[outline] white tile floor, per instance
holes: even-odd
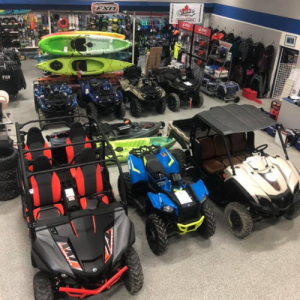
[[[144,219],[138,211],[130,209],[129,214],[136,227],[136,240],[135,247],[139,254],[143,265],[145,280],[144,289],[137,295],[132,297],[121,284],[101,296],[93,297],[89,299],[107,299],[122,300],[127,299],[146,300],[194,300],[198,299],[265,300],[299,299],[300,289],[299,279],[300,261],[299,249],[300,245],[299,235],[300,218],[293,221],[288,221],[283,218],[276,220],[265,220],[255,225],[253,233],[246,240],[239,240],[232,236],[226,228],[222,209],[212,204],[217,220],[217,232],[210,240],[204,240],[196,234],[191,234],[181,237],[177,236],[170,239],[168,251],[162,257],[156,257],[150,250],[146,241],[144,226]],[[28,237],[26,225],[22,217],[20,197],[12,201],[0,203],[0,300],[33,300],[32,277],[36,271],[31,267],[30,258],[30,243]],[[38,117],[34,109],[32,91],[32,81],[42,76],[41,72],[34,67],[34,61],[25,61],[22,67],[24,71],[28,85],[27,90],[21,92],[18,100],[13,100],[10,104],[9,109],[12,121],[24,122]],[[201,111],[217,105],[226,105],[222,101],[205,96],[204,105],[199,109],[190,109],[184,106],[177,114],[167,110],[164,115],[155,115],[155,111],[144,113],[140,120],[163,120],[166,124],[169,120],[187,118]],[[282,154],[281,148],[273,143],[273,139],[264,132],[258,131],[256,135],[256,146],[268,142],[270,154]],[[300,153],[293,149],[289,149],[290,158],[300,170]],[[110,167],[111,177],[115,192],[117,190],[116,182],[117,176],[115,167]],[[104,117],[104,121],[114,121],[112,115]],[[269,108],[269,100],[263,100],[265,109]],[[242,98],[241,103],[256,104]],[[125,164],[122,169],[128,170]]]

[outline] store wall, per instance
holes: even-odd
[[[215,5],[213,9],[213,14],[254,24],[274,29],[276,30],[288,32],[296,34],[300,34],[300,1],[298,0],[248,0],[215,0]]]
[[[299,9],[300,10],[300,0],[215,0],[214,2],[218,4],[222,4],[224,5],[236,7],[244,9],[251,10],[268,14],[271,14],[289,18],[300,19]]]

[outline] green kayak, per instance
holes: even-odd
[[[60,56],[95,56],[104,54],[113,53],[127,49],[132,46],[131,42],[107,36],[95,35],[87,35],[70,34],[66,35],[60,35],[50,36],[45,38],[40,41],[38,45],[41,50],[49,54]]]
[[[104,58],[91,58],[93,57],[87,58],[81,57],[73,58],[69,58],[59,58],[46,61],[40,63],[35,66],[38,68],[44,70],[48,72],[66,75],[78,75],[79,72],[82,75],[99,75],[104,73],[117,71],[122,70],[127,67],[132,66],[132,64],[127,62],[117,60],[113,60]]]
[[[168,149],[172,147],[176,142],[176,140],[175,139],[171,139],[167,137],[148,137],[150,138],[146,138],[130,139],[126,140],[110,141],[110,143],[112,146],[120,163],[126,163],[129,153],[132,149],[141,147],[142,146],[152,146],[150,145],[164,147]]]

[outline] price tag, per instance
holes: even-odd
[[[190,86],[193,84],[189,82],[184,82],[185,85]]]
[[[192,200],[186,191],[179,191],[175,193],[176,196],[179,201],[182,205],[185,204],[194,202]]]
[[[64,48],[64,52],[68,52],[68,47],[66,45]]]
[[[73,201],[75,200],[75,196],[73,188],[68,188],[70,189],[65,189],[65,193],[68,200],[69,201]]]

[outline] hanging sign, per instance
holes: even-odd
[[[92,3],[91,8],[91,12],[94,14],[114,14],[119,12],[119,6],[117,3],[111,2],[94,2],[96,3]]]
[[[184,21],[192,23],[201,23],[203,22],[203,18],[204,4],[202,3],[171,3],[170,6],[170,16],[169,23],[172,24],[177,24],[179,20],[180,21]]]

